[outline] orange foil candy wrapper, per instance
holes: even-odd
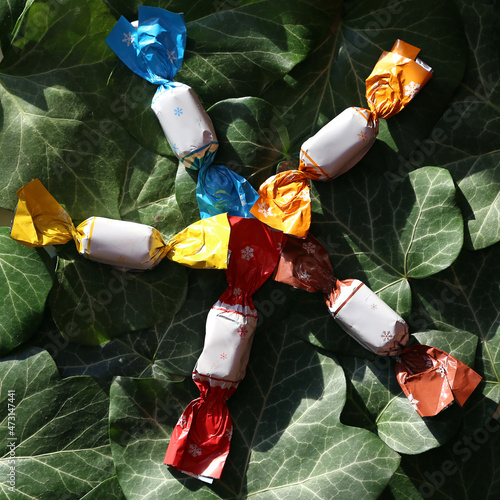
[[[259,190],[260,196],[251,211],[254,216],[272,227],[301,238],[306,236],[310,226],[311,216],[309,179],[327,181],[335,178],[352,168],[367,152],[373,144],[378,133],[380,117],[386,119],[401,111],[414,97],[432,76],[432,69],[416,57],[421,50],[401,40],[397,40],[391,51],[383,53],[366,81],[366,96],[369,109],[350,107],[343,111],[304,143],[301,148],[299,170],[280,173],[270,178],[262,184]]]
[[[476,372],[451,355],[441,350],[430,346],[417,344],[407,345],[409,341],[408,326],[404,320],[361,281],[350,279],[341,281],[335,278],[328,254],[320,242],[311,235],[304,239],[287,238],[275,275],[275,280],[312,292],[322,292],[327,306],[332,316],[341,328],[367,349],[379,355],[389,355],[396,356],[396,374],[399,384],[415,410],[423,417],[434,416],[454,402],[463,405],[482,379]]]
[[[166,454],[164,463],[207,482],[220,478],[229,451],[233,428],[226,401],[235,391],[245,374],[257,321],[257,313],[251,297],[274,271],[282,248],[283,233],[272,230],[258,220],[230,216],[229,262],[226,275],[229,286],[208,313],[204,347],[191,375],[200,392],[200,396],[188,405],[174,428]]]

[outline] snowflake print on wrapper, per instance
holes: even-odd
[[[220,359],[225,360],[227,359],[227,355],[226,353],[222,353],[221,355],[220,353]]]
[[[192,455],[193,457],[197,457],[201,455],[202,453],[202,451],[200,447],[195,444],[190,444],[188,453]]]
[[[372,310],[373,310],[377,309],[377,305],[375,304],[371,304],[371,306],[370,306]]]
[[[445,371],[444,367],[440,366],[442,367],[440,367],[435,371],[438,373],[440,373],[442,378],[446,377],[445,376]]]
[[[238,327],[237,332],[238,333],[240,337],[245,338],[248,332],[248,330],[246,326],[243,325]]]
[[[309,282],[311,278],[311,275],[304,271],[301,271],[298,276],[300,279],[306,281],[304,282]]]
[[[228,438],[229,441],[231,441],[233,432],[232,426],[230,429],[226,429],[224,436]]]
[[[310,193],[308,189],[303,189],[297,196],[297,198],[301,199],[304,201],[310,201]]]
[[[260,204],[258,204],[259,209],[258,210],[259,213],[264,214],[262,215],[266,218],[273,215],[272,210],[271,208],[264,203]]]
[[[382,340],[387,341],[392,339],[394,335],[389,331],[383,331],[381,335]]]
[[[410,99],[413,99],[418,92],[420,88],[420,84],[417,83],[413,81],[412,80],[409,84],[404,86],[404,95],[410,97]]]
[[[242,291],[241,288],[237,287],[238,288],[234,288],[233,293],[234,296],[236,297],[240,297],[242,295]]]
[[[313,243],[309,242],[305,242],[307,243],[303,243],[302,248],[309,254],[314,254],[316,250],[316,247]]]
[[[181,116],[183,113],[183,109],[179,107],[178,107],[174,110],[174,114],[177,116]]]
[[[185,428],[187,421],[184,414],[182,414],[177,423],[178,426],[182,428]]]
[[[127,47],[131,45],[133,42],[133,38],[131,32],[127,33],[123,33],[124,37],[125,38],[121,41],[127,44]]]
[[[416,400],[413,396],[413,394],[409,394],[408,397],[408,399],[412,405],[415,410],[417,410],[417,405],[419,402],[419,400]]]
[[[254,258],[254,250],[252,247],[248,246],[245,247],[245,248],[241,250],[241,253],[242,259],[249,261],[253,258]]]
[[[167,56],[170,62],[173,63],[178,58],[175,55],[175,51],[171,51],[167,50]]]
[[[359,138],[359,141],[366,142],[367,138],[367,136],[365,132],[361,132],[357,134]]]

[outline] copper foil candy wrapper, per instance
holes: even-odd
[[[377,354],[386,355],[396,354],[409,340],[407,323],[371,290],[359,280],[339,280],[334,277],[333,270],[327,252],[319,241],[309,234],[304,240],[293,238],[288,238],[275,273],[275,280],[287,283],[310,292],[322,292],[329,311],[339,326],[364,347]]]
[[[332,316],[338,324],[362,346],[378,355],[393,355],[398,353],[404,345],[408,344],[409,336],[407,324],[401,317],[362,282],[356,279],[352,280],[337,281],[337,287],[326,300],[327,306]]]
[[[320,242],[309,234],[305,239],[288,238],[279,261],[274,279],[311,292],[322,292],[326,304],[332,316],[342,329],[367,349],[379,355],[397,355],[396,372],[398,382],[415,410],[423,417],[436,415],[455,401],[462,406],[482,379],[478,374],[450,354],[433,347],[422,345],[406,345],[409,341],[408,328],[404,320],[361,281],[353,279],[340,281],[334,277],[328,254]]]
[[[461,407],[470,396],[481,380],[481,376],[473,370],[450,354],[436,348],[425,345],[411,345],[403,350],[397,358],[396,369],[396,375],[400,386],[415,410],[423,417],[433,416],[449,406],[456,401]]]
[[[227,272],[228,288],[211,309],[207,318],[204,348],[193,370],[193,380],[200,390],[200,396],[188,405],[174,428],[166,454],[164,463],[207,482],[220,477],[229,451],[233,428],[226,401],[234,392],[245,374],[257,321],[257,313],[251,297],[274,270],[280,254],[283,235],[279,232],[273,231],[258,220],[230,216],[231,232],[229,245],[230,257]]]

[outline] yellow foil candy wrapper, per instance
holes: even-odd
[[[79,253],[94,261],[115,266],[124,270],[144,270],[154,268],[164,257],[192,268],[212,268],[223,269],[227,268],[228,247],[230,230],[227,214],[222,214],[196,222],[177,234],[166,243],[158,230],[148,225],[99,217],[91,217],[75,227],[70,217],[62,207],[50,194],[39,180],[35,179],[17,191],[19,199],[11,231],[11,237],[26,246],[35,247],[65,243],[74,239]]]
[[[259,198],[250,212],[258,219],[274,228],[298,237],[306,237],[310,223],[310,199],[308,179],[326,181],[333,179],[349,170],[366,154],[373,144],[378,133],[380,118],[388,118],[399,112],[409,103],[432,76],[432,69],[417,57],[420,49],[401,40],[397,40],[391,51],[382,54],[366,81],[366,93],[369,109],[354,107],[348,108],[338,115],[301,146],[299,170],[276,175],[263,183],[259,189]]]

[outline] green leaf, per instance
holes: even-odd
[[[49,297],[49,303],[55,322],[62,333],[72,341],[94,345],[126,332],[145,328],[165,320],[176,313],[184,301],[187,288],[186,270],[182,266],[165,259],[153,270],[142,272],[126,272],[118,271],[111,266],[92,262],[77,254],[75,250],[59,252],[57,280]],[[75,245],[71,242],[68,246]]]
[[[10,238],[10,232],[8,228],[0,227],[0,273],[2,277],[0,281],[0,315],[2,319],[0,326],[0,354],[3,355],[19,345],[30,337],[36,330],[41,321],[47,297],[52,286],[53,276],[52,263],[45,252],[23,246]]]
[[[5,0],[0,3],[0,49],[5,52],[13,37],[12,33],[16,24],[16,22],[23,12],[26,7],[27,10],[34,0],[23,0],[5,1]]]
[[[351,384],[348,394],[348,402],[342,414],[342,422],[372,430],[389,446],[397,452],[414,455],[442,445],[453,437],[461,425],[462,413],[457,404],[432,418],[421,418],[413,408],[400,388],[396,378],[395,364],[392,358],[378,357],[373,361],[343,356],[338,359],[342,365]],[[446,336],[441,332],[423,332],[414,334],[420,343],[434,346],[452,354],[466,364],[473,365],[477,339],[474,335],[463,332],[456,332],[452,335]]]
[[[238,4],[233,8],[221,11],[187,24],[188,34],[186,53],[186,60],[176,79],[193,87],[205,104],[211,104],[228,97],[238,97],[248,95],[259,95],[267,83],[283,76],[306,57],[309,53],[323,38],[328,28],[331,18],[339,8],[341,2],[301,0],[290,2],[286,0],[275,0],[245,4]]]
[[[288,150],[288,132],[276,110],[268,103],[261,99],[248,97],[237,99],[230,99],[219,102],[210,108],[209,112],[214,124],[220,145],[214,163],[225,165],[232,170],[250,181],[256,189],[269,177],[274,174],[273,168],[286,154]]]
[[[109,400],[107,392],[89,377],[77,377],[61,380],[53,360],[46,351],[34,349],[0,361],[0,377],[2,381],[1,404],[3,409],[14,408],[13,413],[4,411],[0,429],[2,456],[0,460],[0,469],[3,479],[0,485],[4,498],[35,498],[41,500],[67,497],[80,498],[114,475],[114,467],[110,455],[107,421]],[[9,461],[12,457],[10,442],[15,444],[15,495],[9,493],[6,479],[12,465]],[[15,419],[8,419],[8,415],[14,415]]]
[[[495,499],[500,492],[498,481],[498,474],[500,470],[500,424],[498,403],[500,392],[498,386],[493,388],[488,384],[482,384],[471,397],[465,408],[465,422],[460,432],[448,443],[441,447],[416,456],[403,456],[400,468],[393,477],[381,498],[402,500],[408,498],[414,499],[429,498],[438,499],[461,498],[474,498]]]
[[[105,61],[111,56],[104,48],[104,39],[114,23],[114,19],[99,0],[55,3],[48,0],[34,3],[28,12],[21,36],[6,54],[0,70],[0,99],[4,123],[9,123],[10,127],[2,127],[0,134],[0,146],[2,153],[0,160],[0,205],[13,210],[16,203],[16,189],[38,176],[56,199],[65,205],[74,220],[82,220],[91,215],[118,217],[119,183],[123,175],[125,142],[122,133],[102,111],[106,109],[104,95],[105,85],[112,63]]]
[[[468,40],[468,58],[469,62],[465,76],[457,92],[425,142],[418,144],[418,149],[409,157],[413,164],[419,165],[431,163],[448,169],[458,186],[461,196],[459,200],[466,224],[466,244],[469,249],[482,249],[500,240],[500,174],[499,170],[500,152],[499,112],[500,108],[500,66],[490,56],[500,42],[496,20],[495,7],[492,2],[486,2],[479,7],[471,2],[458,1],[465,22],[464,26]]]
[[[398,38],[421,48],[420,58],[434,69],[434,75],[415,100],[400,114],[390,118],[386,123],[382,120],[379,138],[406,156],[414,149],[414,141],[426,138],[433,126],[440,117],[459,84],[464,72],[466,60],[465,53],[466,41],[461,27],[460,16],[453,1],[411,0],[400,3],[385,0],[374,5],[370,0],[349,3],[342,18],[330,17],[334,21],[330,31],[316,51],[286,76],[271,86],[264,94],[264,98],[275,105],[287,109],[283,112],[284,120],[288,124],[292,147],[298,150],[302,142],[346,108],[352,106],[367,107],[365,81],[383,51],[389,51]]]
[[[317,353],[314,348],[290,337],[283,331],[269,331],[256,337],[247,375],[229,404],[235,429],[228,462],[220,480],[209,486],[167,468],[162,462],[171,431],[184,407],[197,394],[191,381],[175,384],[153,379],[116,378],[111,388],[110,427],[113,454],[120,483],[127,498],[171,498],[182,493],[184,498],[234,498],[252,496],[278,495],[282,498],[308,498],[312,492],[320,498],[377,498],[399,463],[399,456],[390,450],[375,436],[367,431],[340,424],[339,415],[345,400],[345,383],[342,370],[334,359]]]
[[[450,175],[446,170],[433,167],[425,167],[410,173],[394,192],[382,177],[380,167],[364,161],[355,170],[333,182],[315,183],[315,195],[320,202],[321,213],[313,213],[312,233],[323,241],[332,258],[335,274],[340,279],[357,278],[363,281],[401,314],[408,315],[411,302],[410,281],[427,277],[447,267],[457,258],[463,243],[463,222],[460,211],[455,202],[455,189]]]
[[[114,476],[104,481],[91,491],[81,498],[84,500],[100,500],[105,497],[108,500],[126,500],[117,478],[118,477]]]
[[[186,227],[184,219],[176,200],[175,189],[175,178],[177,170],[177,161],[159,156],[141,147],[133,141],[129,148],[129,155],[130,159],[127,163],[123,185],[119,202],[120,217],[125,220],[151,225],[160,231],[166,241]]]
[[[419,328],[433,328],[448,332],[456,330],[466,331],[475,334],[480,341],[476,353],[475,369],[489,382],[498,386],[500,382],[499,364],[500,360],[500,322],[498,316],[498,307],[500,296],[497,279],[492,279],[492,276],[498,276],[500,257],[500,245],[498,244],[484,250],[472,252],[464,250],[460,257],[450,268],[422,283],[415,281],[412,285],[417,300],[410,320],[412,324]]]

